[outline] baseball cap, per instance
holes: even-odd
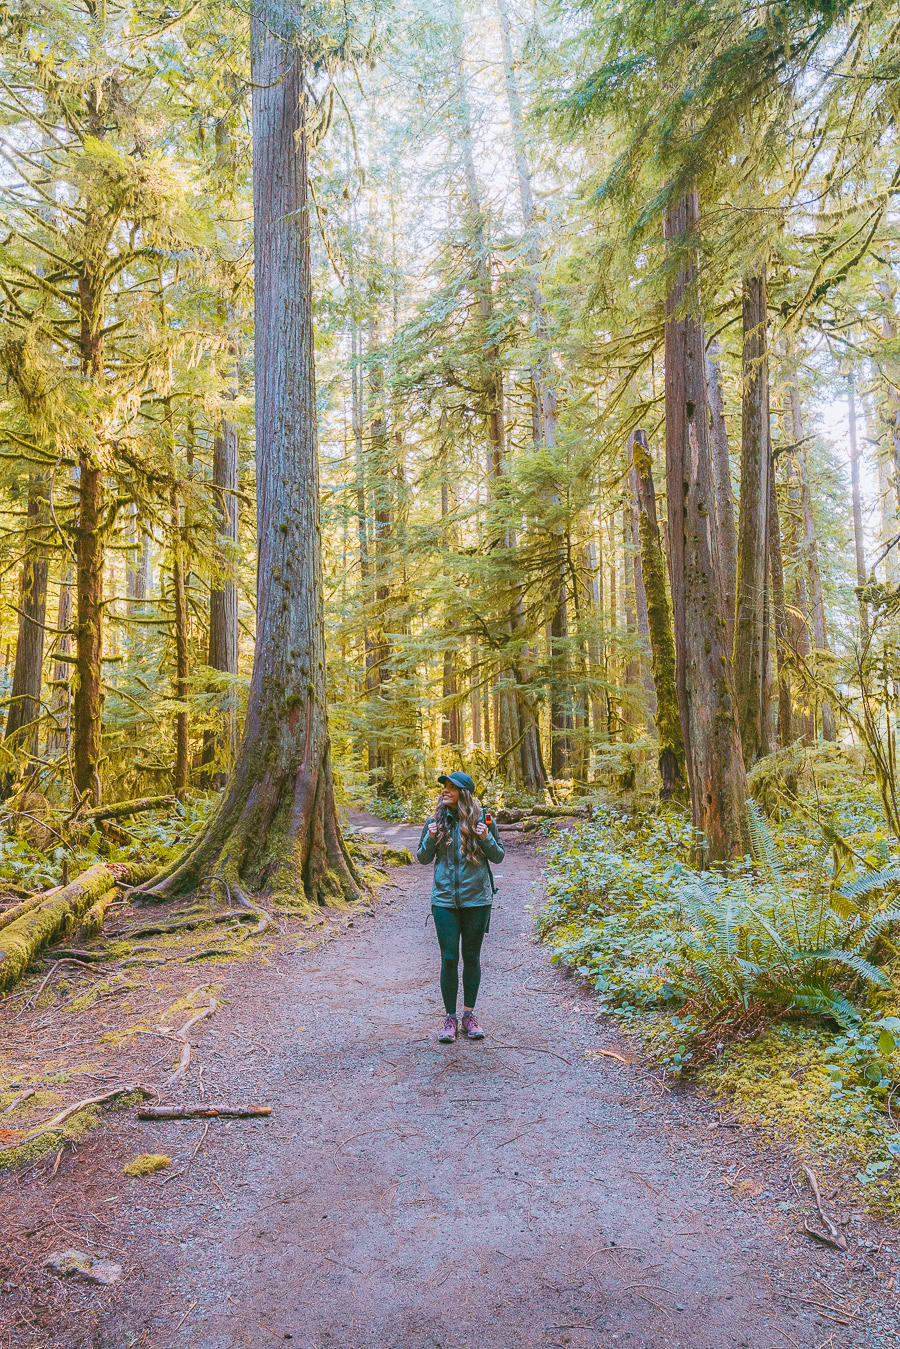
[[[439,783],[450,783],[470,793],[474,793],[475,789],[475,783],[472,777],[468,774],[462,771],[455,771],[449,774],[442,774],[438,776]]]

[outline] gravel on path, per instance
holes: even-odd
[[[778,1210],[794,1193],[768,1191],[773,1164],[729,1130],[710,1131],[717,1109],[701,1098],[675,1099],[650,1071],[597,1053],[606,1046],[628,1059],[575,980],[552,967],[532,934],[532,913],[541,903],[540,860],[531,844],[511,838],[484,956],[479,1015],[488,1039],[439,1046],[438,950],[429,909],[430,868],[399,868],[370,914],[356,913],[351,929],[319,950],[276,950],[268,973],[256,964],[229,977],[229,1002],[196,1039],[205,1100],[227,1097],[273,1106],[267,1120],[115,1125],[80,1149],[72,1180],[109,1234],[106,1251],[126,1266],[117,1288],[82,1294],[77,1313],[54,1338],[27,1341],[46,1349],[175,1349],[248,1349],[280,1343],[303,1349],[627,1349],[885,1349],[897,1341],[869,1259],[857,1264],[796,1234],[801,1221]],[[125,1183],[120,1162],[138,1150],[173,1154],[176,1174]],[[415,847],[420,830],[356,814],[354,825],[397,846]],[[8,1326],[9,1346],[25,1345],[27,1330]]]

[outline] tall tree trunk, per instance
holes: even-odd
[[[770,455],[768,482],[769,499],[768,514],[768,540],[777,671],[778,701],[778,732],[779,744],[783,748],[792,743],[794,737],[790,675],[789,671],[790,637],[786,604],[782,540],[775,484],[774,461]]]
[[[256,326],[255,347],[258,534],[257,638],[245,728],[237,759],[218,808],[203,834],[177,865],[152,888],[157,893],[172,893],[214,880],[247,903],[246,890],[267,890],[295,904],[300,893],[313,903],[358,894],[356,873],[342,841],[335,805],[326,706],[323,589],[319,494],[303,59],[300,46],[279,32],[280,12],[268,3],[253,6],[251,33]]]
[[[72,647],[71,635],[73,570],[69,564],[63,568],[60,578],[57,608],[56,631],[53,654],[61,658],[54,661],[51,678],[52,700],[56,723],[48,736],[47,747],[49,753],[56,753],[65,748],[68,757],[71,747],[71,679],[69,662],[62,658],[71,655]]]
[[[666,299],[665,352],[666,380],[666,453],[668,516],[678,697],[695,828],[704,835],[706,856],[712,861],[738,857],[746,851],[746,780],[730,665],[726,648],[721,579],[718,572],[714,490],[710,452],[704,344],[697,291],[696,237],[700,223],[697,193],[690,193],[666,211],[665,234],[671,248],[678,250],[678,269]]]
[[[799,393],[795,385],[791,384],[788,389],[793,439],[797,449],[796,457],[800,486],[804,554],[807,569],[814,644],[817,652],[828,652],[827,623],[809,476],[809,470]],[[832,742],[837,738],[833,711],[826,698],[821,702],[822,734],[826,741]]]
[[[173,488],[170,501],[171,519],[171,548],[174,622],[175,674],[173,690],[178,707],[175,716],[175,758],[173,774],[173,790],[177,800],[184,803],[189,777],[189,718],[186,703],[189,685],[189,640],[185,577],[184,542],[180,503],[177,490]]]
[[[848,425],[850,449],[852,512],[854,535],[857,587],[864,587],[867,581],[860,481],[860,454],[858,444],[855,389],[855,372],[851,367],[847,376],[848,414]],[[869,628],[868,609],[864,600],[860,599],[858,603],[861,632],[864,641],[868,634]]]
[[[639,509],[638,522],[642,567],[647,607],[652,676],[656,694],[656,722],[659,740],[659,766],[662,796],[669,797],[685,780],[685,758],[676,681],[676,658],[666,580],[667,567],[658,526],[654,485],[646,432],[640,429],[634,432],[632,447],[635,486]]]
[[[632,467],[629,477],[630,488],[629,503],[630,537],[637,632],[641,642],[640,665],[642,683],[646,700],[648,729],[652,735],[655,731],[656,693],[650,663],[650,635],[648,605],[643,569],[639,521],[640,510],[636,468]],[[632,435],[632,459],[633,455],[633,439]]]
[[[41,710],[44,641],[48,571],[48,559],[33,536],[45,513],[45,501],[40,478],[33,478],[30,484],[27,507],[27,533],[26,553],[21,572],[18,600],[18,627],[11,697],[7,714],[4,742],[8,748],[24,751],[33,756],[38,754],[38,722]]]
[[[743,324],[742,373],[743,377],[741,474],[733,661],[735,688],[744,760],[749,765],[767,751],[765,719],[767,655],[765,636],[765,609],[767,570],[767,550],[768,470],[769,466],[766,284],[763,272],[744,278],[742,305]]]
[[[230,419],[223,417],[214,440],[212,485],[219,522],[216,570],[210,584],[208,664],[211,668],[233,677],[238,673],[239,642],[236,573],[236,551],[239,537],[238,492],[238,440],[236,427]],[[221,700],[221,721],[218,729],[205,731],[201,763],[208,770],[210,786],[223,788],[237,749],[237,695],[232,686]]]
[[[716,339],[709,343],[706,364],[710,409],[713,474],[716,500],[716,510],[723,588],[723,600],[727,626],[728,648],[733,650],[736,599],[737,543],[728,435],[721,389],[720,361],[723,349]]]
[[[77,564],[76,573],[77,594],[75,686],[73,704],[73,773],[75,787],[81,798],[89,797],[99,805],[101,792],[99,773],[102,749],[102,720],[103,694],[102,680],[104,541],[104,494],[102,468],[83,453],[79,463],[79,508],[76,547]]]

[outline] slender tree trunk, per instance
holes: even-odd
[[[69,753],[71,737],[71,682],[69,661],[62,659],[55,659],[52,669],[52,702],[56,723],[49,735],[47,743],[48,753],[57,753],[64,748]],[[73,571],[70,565],[65,565],[60,576],[57,608],[56,629],[53,654],[59,657],[71,656],[72,646],[71,636]]]
[[[637,631],[642,647],[640,657],[641,679],[646,700],[648,729],[652,735],[655,731],[656,693],[650,663],[650,635],[648,606],[645,581],[643,575],[643,563],[640,539],[639,517],[640,511],[636,468],[632,467],[629,479],[631,490],[629,498],[630,538]]]
[[[18,628],[11,698],[7,714],[4,740],[8,748],[14,748],[34,756],[38,754],[38,722],[41,710],[44,641],[48,571],[48,560],[33,537],[29,537],[26,546],[26,554],[21,573],[18,600]],[[39,527],[45,508],[40,478],[33,478],[30,485],[27,508],[27,524],[29,536]]]
[[[858,445],[855,388],[855,373],[851,367],[847,377],[848,411],[848,425],[850,448],[852,511],[854,534],[857,587],[865,587],[867,580],[861,497],[860,472],[860,454]],[[869,627],[868,610],[865,600],[859,599],[858,603],[861,632],[864,640],[868,634]]]
[[[637,429],[633,438],[634,483],[639,507],[638,524],[642,565],[647,607],[652,676],[656,694],[656,722],[659,739],[659,765],[662,797],[670,796],[685,780],[685,759],[676,681],[676,658],[666,580],[667,567],[659,532],[651,460],[645,431]]]
[[[177,491],[173,489],[170,502],[171,516],[171,548],[174,622],[175,674],[173,693],[179,706],[175,716],[175,758],[173,776],[173,790],[177,800],[184,803],[189,779],[189,719],[186,704],[189,685],[189,640],[185,577],[184,544],[180,503]]]
[[[678,269],[666,300],[665,356],[666,368],[666,452],[668,515],[678,698],[695,828],[703,834],[709,861],[741,856],[746,850],[746,779],[725,633],[721,579],[718,573],[714,488],[711,463],[703,332],[699,309],[695,243],[700,221],[697,195],[691,192],[666,212],[665,237],[679,253]]]
[[[74,736],[73,741],[75,787],[81,797],[90,797],[95,804],[100,804],[101,794],[99,772],[102,749],[102,722],[103,692],[102,681],[104,548],[103,531],[104,496],[102,469],[83,454],[79,464],[79,513],[76,545],[77,567],[77,595],[75,687],[73,703]]]
[[[767,410],[768,371],[766,349],[766,284],[763,272],[745,277],[743,289],[743,378],[741,476],[734,640],[734,679],[744,761],[750,765],[767,750],[765,720],[766,675],[765,610],[767,570],[767,529],[769,446]]]
[[[788,614],[788,630],[791,649],[801,666],[808,664],[812,650],[811,632],[812,620],[806,560],[803,544],[801,491],[799,475],[793,453],[787,456],[787,483],[788,499],[787,540],[788,551],[793,561],[794,591],[794,604]],[[811,710],[809,700],[801,685],[797,692],[803,699],[802,724],[802,736],[807,743],[811,743],[816,735],[815,717]],[[788,439],[792,439],[792,431],[788,425]]]
[[[238,491],[238,440],[236,427],[230,419],[223,418],[214,441],[212,482],[219,521],[219,535],[215,572],[210,585],[208,663],[211,668],[233,677],[238,673],[239,642],[236,573],[236,552],[239,538]],[[233,687],[227,690],[221,701],[221,722],[218,729],[205,732],[201,763],[208,770],[210,786],[223,788],[237,749],[237,696]]]
[[[153,887],[156,893],[171,893],[213,880],[247,903],[246,890],[268,890],[294,904],[303,892],[310,903],[359,894],[355,870],[341,839],[334,798],[326,705],[323,594],[319,496],[303,61],[300,46],[279,33],[280,14],[273,6],[258,4],[253,9],[251,28],[256,327],[255,344],[258,535],[257,638],[245,728],[236,763],[217,810],[203,834],[176,867]]]
[[[783,748],[792,743],[794,736],[790,674],[789,673],[790,636],[785,595],[784,569],[781,530],[775,486],[774,461],[770,458],[768,481],[769,498],[768,519],[768,537],[772,595],[772,610],[774,622],[777,670],[778,700],[778,732],[779,744]]]
[[[808,460],[799,394],[796,386],[792,384],[787,391],[790,403],[793,440],[797,447],[796,463],[798,468],[801,502],[804,552],[809,582],[809,591],[814,643],[817,652],[828,652],[826,613],[810,485]],[[832,742],[837,738],[833,711],[826,698],[821,704],[822,734],[826,741]]]
[[[716,339],[709,343],[706,361],[711,423],[711,444],[717,520],[723,588],[723,598],[727,627],[729,650],[733,649],[736,599],[737,543],[728,435],[721,389],[720,363],[722,348]]]

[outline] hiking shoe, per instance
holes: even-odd
[[[470,1039],[483,1039],[485,1033],[478,1023],[476,1018],[474,1012],[465,1012],[462,1019],[462,1030],[466,1037]]]
[[[458,1023],[456,1017],[449,1013],[445,1016],[445,1020],[442,1029],[437,1038],[440,1043],[451,1043],[456,1040],[458,1032]]]

